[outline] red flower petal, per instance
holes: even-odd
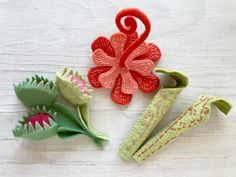
[[[143,76],[141,75],[136,72],[132,71],[130,71],[130,72],[134,79],[138,84],[141,91],[145,93],[151,93],[155,91],[159,86],[160,82],[159,78],[153,74],[152,74],[148,76]]]
[[[138,34],[139,33],[135,32],[134,33],[127,35],[127,40],[125,48],[126,48],[130,45],[136,40],[137,40],[138,36]]]
[[[154,62],[158,61],[159,60],[161,56],[161,52],[159,48],[154,44],[152,43],[148,43],[147,45],[149,49],[145,54],[141,55],[136,57],[135,60],[139,60],[147,58],[153,61]]]
[[[89,70],[88,75],[88,79],[90,83],[94,88],[98,88],[102,87],[99,81],[98,82],[98,78],[100,74],[106,72],[112,68],[109,66],[101,66],[99,67],[94,67]]]
[[[161,56],[161,52],[159,48],[154,44],[152,43],[148,43],[149,50],[145,55],[146,57],[155,62],[159,60]]]
[[[122,80],[121,75],[119,75],[116,81],[116,83],[113,89],[111,94],[112,100],[118,104],[126,105],[127,104],[132,100],[132,94],[124,94],[121,90]]]
[[[115,57],[115,53],[113,48],[110,42],[106,37],[101,36],[99,37],[96,39],[95,39],[91,45],[92,50],[95,51],[97,49],[101,49],[110,56]]]

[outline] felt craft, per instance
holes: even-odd
[[[15,130],[14,128],[13,130],[13,134],[17,137],[23,137],[31,139],[38,140],[54,136],[57,134],[57,130],[58,126],[57,122],[55,121],[57,116],[56,112],[49,110],[44,106],[42,109],[39,107],[33,108],[31,113],[28,113],[28,115],[23,117],[23,119],[24,120],[20,121],[21,126],[16,126]]]
[[[146,43],[145,41],[150,32],[151,26],[149,19],[143,12],[135,8],[122,9],[117,15],[115,21],[120,32],[114,34],[108,39],[102,36],[98,37],[92,44],[91,46],[93,53],[92,58],[96,67],[91,68],[88,73],[88,78],[91,85],[95,88],[100,88],[102,87],[112,89],[111,96],[114,102],[124,105],[130,102],[134,93],[139,89],[145,93],[151,93],[157,90],[159,86],[159,78],[152,73],[156,61],[160,60],[161,54],[160,50],[154,43]],[[134,17],[140,20],[144,24],[145,28],[144,32],[139,36],[137,32],[137,23]],[[125,16],[124,26],[121,21]]]
[[[28,78],[17,85],[14,84],[14,90],[17,96],[22,102],[25,106],[29,107],[40,106],[49,106],[53,104],[58,95],[57,87],[56,86],[53,82],[48,80],[49,79],[42,77],[38,77],[40,76],[36,75],[31,78],[32,79]],[[32,100],[32,95],[35,98],[33,99]]]
[[[225,114],[227,115],[231,109],[231,105],[224,98],[212,96],[204,95],[205,96],[200,96],[198,100],[195,102],[188,108],[182,113],[178,116],[166,127],[149,140],[135,153],[133,157],[137,162],[142,163],[154,154],[171,142],[175,140],[178,136],[191,129],[200,125],[201,123],[206,122],[209,120],[211,112],[211,105],[213,104]]]
[[[52,136],[57,135],[61,138],[67,138],[83,134],[92,138],[97,145],[102,146],[102,142],[107,139],[104,134],[95,132],[90,126],[88,110],[88,102],[91,97],[91,89],[87,85],[79,73],[66,68],[63,70],[57,72],[57,79],[56,84],[43,77],[35,76],[30,79],[28,78],[24,81],[13,87],[17,96],[23,103],[25,105],[31,109],[27,116],[24,116],[22,120],[20,120],[18,125],[12,130],[15,137],[22,137],[37,140],[45,139]]]
[[[176,71],[168,70],[158,68],[153,71],[160,73],[163,73],[169,76],[175,81],[175,85],[173,86],[169,86],[161,87],[143,113],[133,127],[121,145],[119,149],[119,153],[125,160],[129,160],[132,156],[140,147],[148,137],[153,130],[156,126],[162,119],[166,113],[170,108],[176,98],[180,93],[188,84],[188,78],[183,74]]]

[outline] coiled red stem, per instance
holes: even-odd
[[[134,17],[138,18],[144,25],[145,26],[145,30],[135,42],[128,47],[127,48],[124,52],[120,59],[120,66],[123,67],[127,58],[132,51],[138,47],[141,43],[145,41],[148,36],[150,32],[151,26],[150,22],[148,18],[143,12],[138,9],[134,8],[127,8],[129,9],[124,9],[122,10],[117,14],[115,22],[120,31],[126,34],[131,34],[136,31],[137,27],[137,23]],[[123,18],[126,17],[124,20],[124,27],[120,20]]]

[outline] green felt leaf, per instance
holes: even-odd
[[[51,81],[50,81],[46,78],[36,75],[30,79],[28,78],[17,85],[14,85],[14,89],[17,96],[19,100],[21,100],[24,105],[28,107],[41,106],[49,106],[53,104],[58,94],[57,88],[55,84]]]
[[[93,140],[97,145],[101,147],[104,140],[106,140],[106,138],[104,135],[100,135],[95,133],[86,126],[81,117],[68,106],[64,104],[60,103],[56,103],[50,108],[57,112],[57,116],[58,120],[57,121],[59,125],[58,132],[58,136],[61,138],[65,138],[74,137],[74,136],[83,134],[88,136],[93,139]]]
[[[57,120],[59,127],[58,131],[62,134],[64,130],[64,132],[71,131],[69,132],[84,133],[84,134],[87,132],[85,132],[83,127],[81,123],[72,112],[69,108],[69,107],[60,103],[56,103],[50,108],[53,110],[57,112]]]

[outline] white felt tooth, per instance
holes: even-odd
[[[36,106],[36,110],[37,112],[41,112],[41,110],[39,106]]]
[[[27,124],[24,124],[23,129],[26,130],[27,130]]]
[[[33,113],[36,112],[36,108],[34,107],[32,107],[31,110]],[[30,114],[29,117],[31,116]]]
[[[42,111],[43,113],[47,113],[47,110],[45,106],[43,106]]]
[[[56,85],[54,85],[51,91],[51,93],[56,93],[57,91]]]
[[[44,121],[43,120],[44,129],[50,129],[52,127]]]
[[[29,85],[36,86],[37,85],[37,81],[35,80]],[[30,82],[31,82],[31,81],[30,80]],[[27,83],[27,85],[28,85],[28,84]]]
[[[30,80],[26,82],[25,85],[26,87],[30,87],[32,83],[32,81]]]
[[[35,126],[36,131],[39,131],[43,129],[39,123],[37,122],[36,121]]]
[[[42,81],[38,83],[37,88],[43,88],[44,86],[44,81]]]
[[[44,87],[46,90],[50,90],[50,84],[51,83],[47,82]]]
[[[35,132],[35,130],[32,124],[33,123],[28,123],[29,128],[28,131],[31,132]]]
[[[51,126],[52,127],[58,126],[57,125],[57,124],[52,118],[48,118],[49,122]]]

